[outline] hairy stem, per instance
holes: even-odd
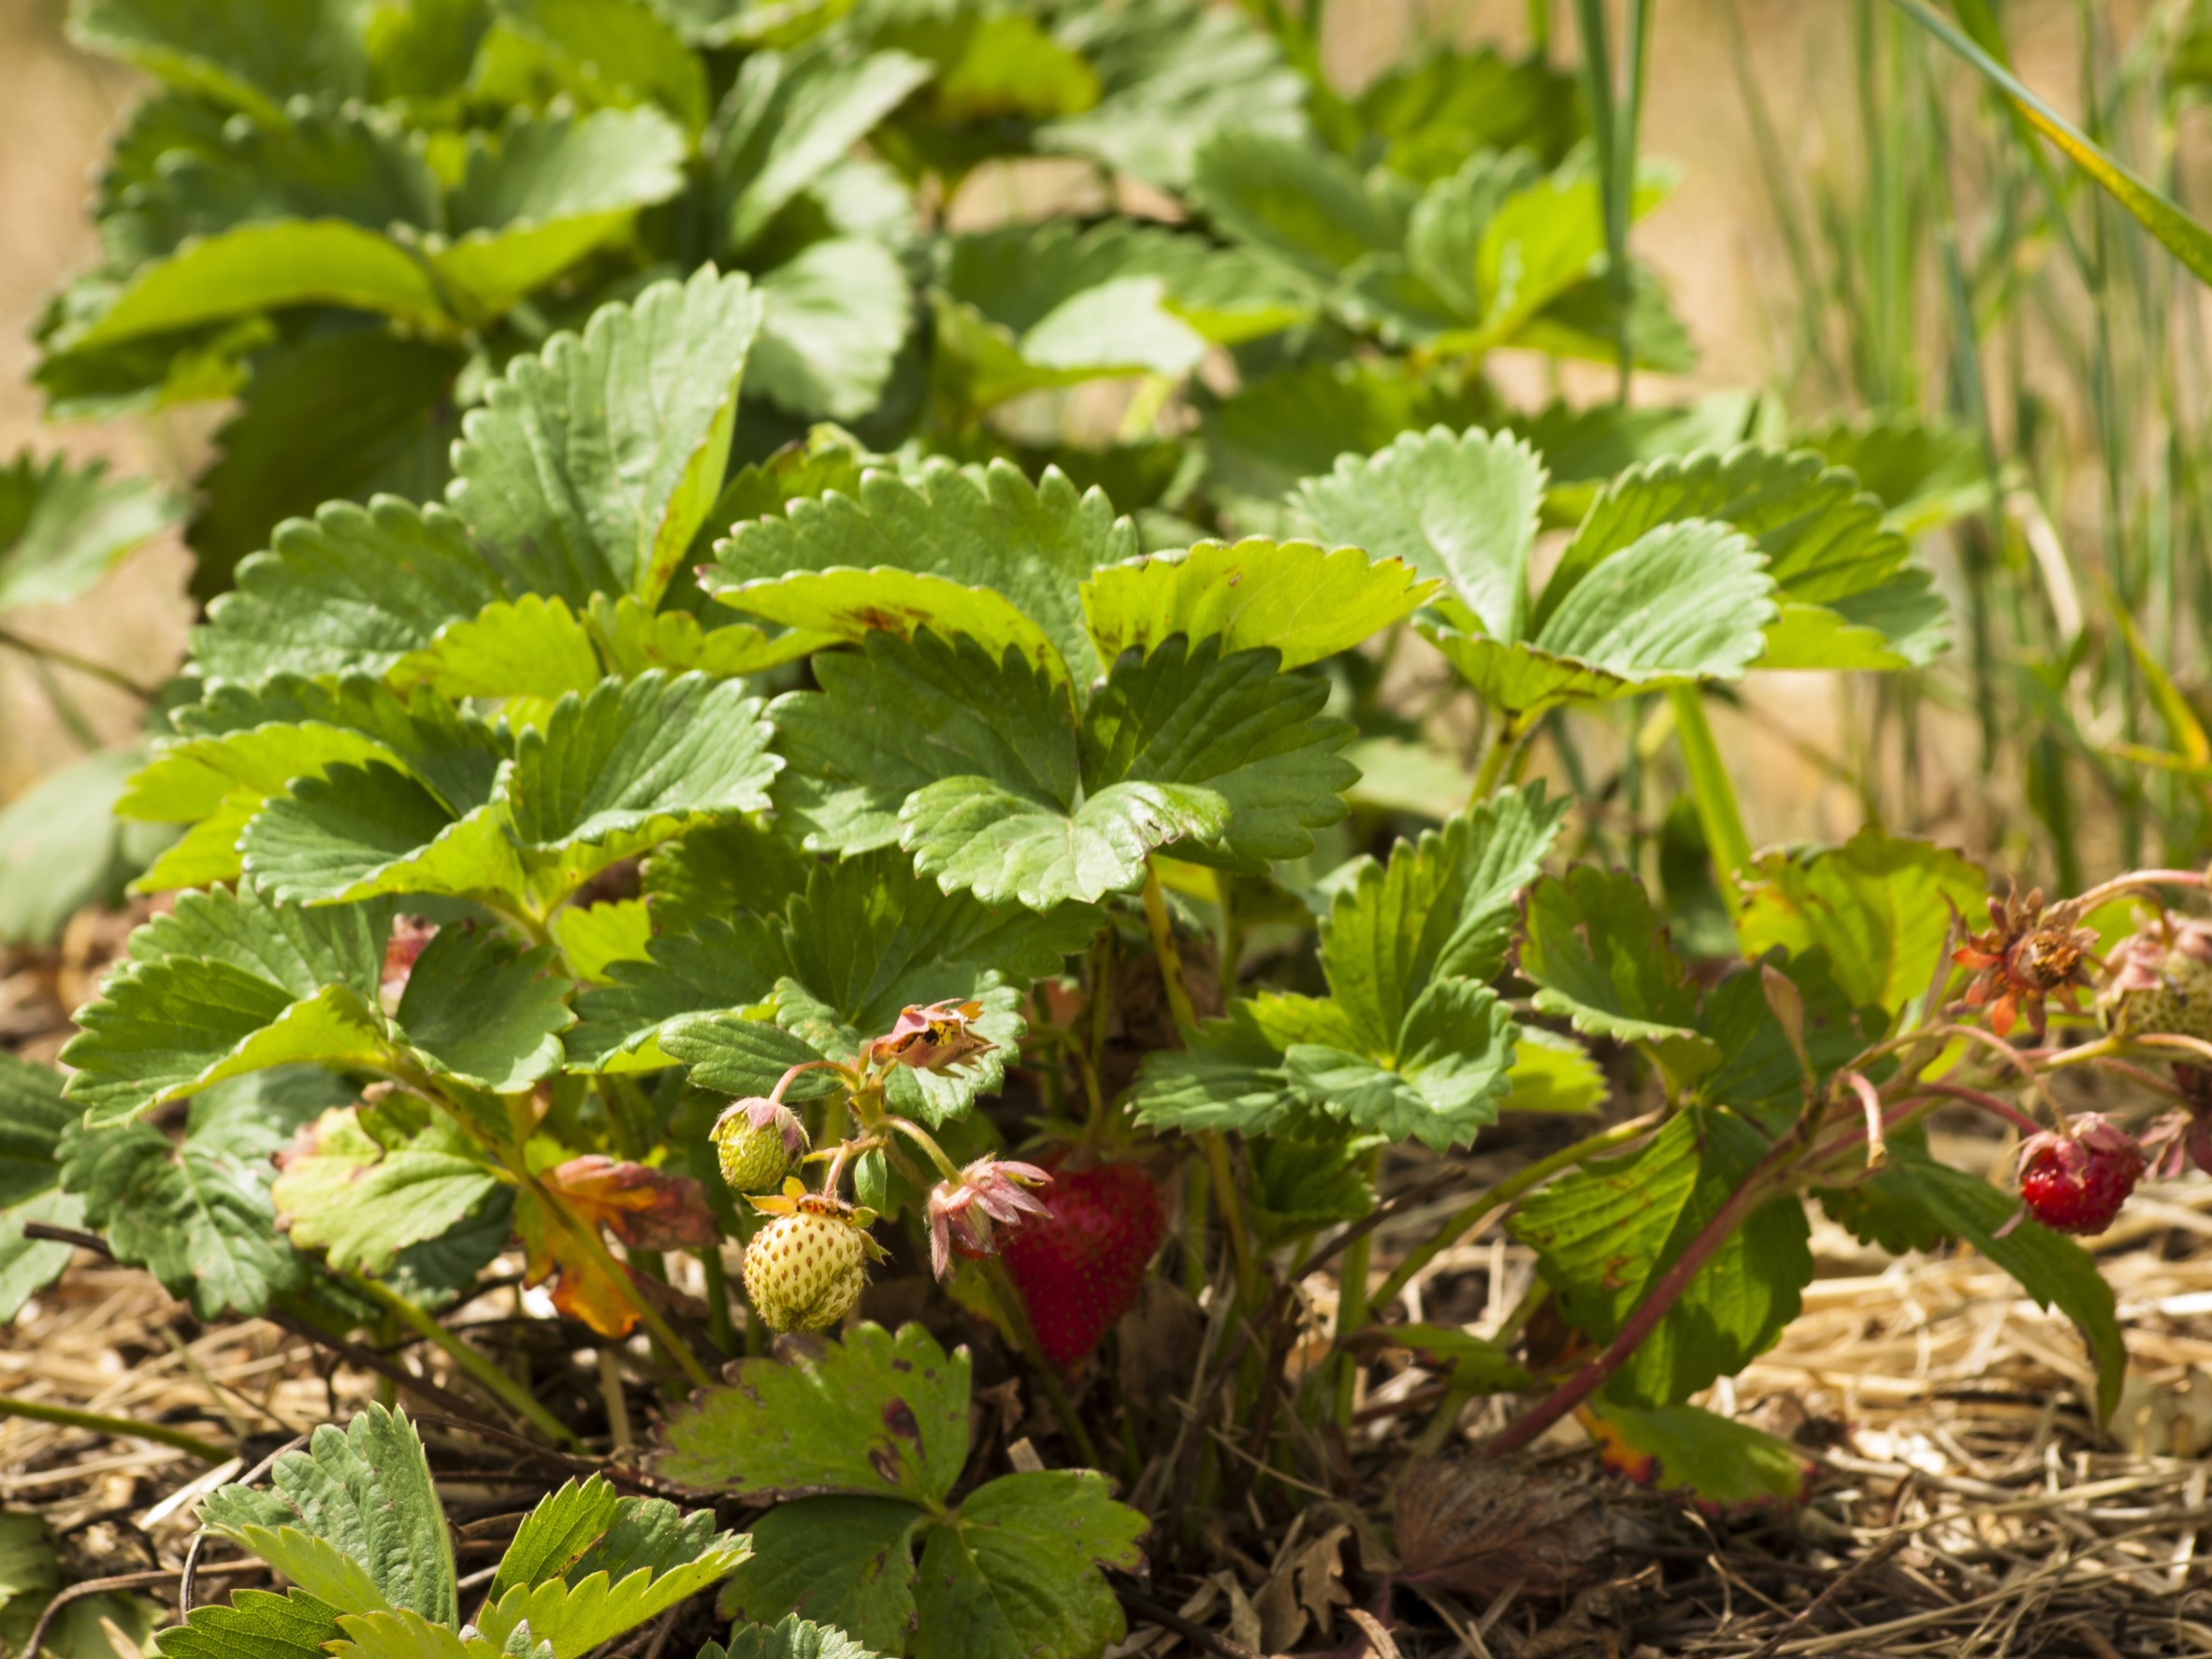
[[[1458,1243],[1487,1218],[1554,1176],[1639,1137],[1657,1126],[1663,1114],[1655,1112],[1606,1129],[1524,1168],[1450,1216],[1428,1239],[1402,1260],[1371,1295],[1370,1306],[1385,1309],[1411,1279],[1440,1253]]]
[[[1732,922],[1742,897],[1738,873],[1750,863],[1752,850],[1738,798],[1706,715],[1700,688],[1693,685],[1671,687],[1669,694],[1675,722],[1677,739],[1688,774],[1694,804],[1712,856],[1716,881]]]
[[[499,1403],[543,1434],[556,1445],[576,1452],[584,1450],[577,1436],[515,1379],[415,1303],[375,1280],[360,1275],[347,1275],[347,1281],[391,1315],[445,1352],[462,1371]]]
[[[1655,1282],[1605,1349],[1528,1412],[1513,1421],[1485,1445],[1485,1455],[1497,1458],[1530,1443],[1599,1388],[1655,1329],[1712,1257],[1753,1211],[1774,1196],[1778,1176],[1802,1148],[1794,1135],[1772,1147]]]

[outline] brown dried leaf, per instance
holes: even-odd
[[[1307,1517],[1301,1514],[1278,1555],[1268,1579],[1253,1601],[1264,1637],[1260,1650],[1269,1653],[1285,1653],[1305,1636],[1310,1623],[1323,1637],[1332,1634],[1335,1609],[1351,1605],[1352,1598],[1343,1580],[1342,1547],[1353,1529],[1341,1521],[1312,1538],[1300,1542],[1296,1532]]]
[[[1496,1463],[1468,1459],[1418,1461],[1408,1469],[1395,1495],[1396,1540],[1405,1580],[1487,1598],[1517,1584],[1525,1594],[1559,1598],[1591,1580],[1601,1569],[1612,1544],[1611,1525],[1595,1490],[1559,1478]]]

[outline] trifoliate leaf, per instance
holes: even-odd
[[[27,448],[0,471],[0,609],[63,601],[84,592],[123,556],[179,519],[181,505],[148,479],[108,477],[104,462],[73,467],[60,454],[38,466]]]
[[[1126,1625],[1120,1603],[1099,1571],[1102,1566],[1128,1572],[1142,1564],[1137,1543],[1149,1525],[1143,1517],[1112,1500],[1107,1479],[1094,1470],[1019,1472],[991,1480],[962,1502],[956,1521],[933,1524],[924,1542],[918,1588],[918,1618],[913,1645],[915,1659],[954,1659],[960,1655],[1009,1659],[1042,1653],[1063,1659],[1098,1652],[1121,1638]]]
[[[1322,680],[1277,671],[1280,659],[1272,649],[1228,651],[1213,640],[1188,645],[1172,639],[1147,656],[1122,656],[1086,708],[1082,728],[1084,787],[1102,795],[1120,785],[1193,801],[1209,796],[1226,808],[1226,823],[1179,848],[1177,857],[1226,869],[1264,874],[1270,860],[1302,857],[1315,844],[1310,830],[1339,821],[1346,811],[1340,794],[1354,782],[1353,769],[1337,755],[1351,736],[1350,727],[1320,712],[1327,700]]]
[[[1424,576],[1446,579],[1490,636],[1506,642],[1522,639],[1528,612],[1528,568],[1546,477],[1542,463],[1525,441],[1471,428],[1460,436],[1438,426],[1425,433],[1405,433],[1374,455],[1343,455],[1327,476],[1308,479],[1299,488],[1296,503],[1330,541],[1363,546],[1372,556],[1400,559]]]
[[[450,1627],[460,1616],[454,1588],[454,1551],[421,1439],[406,1417],[371,1402],[342,1430],[323,1423],[305,1451],[289,1451],[273,1465],[268,1491],[220,1486],[201,1500],[201,1519],[210,1530],[246,1543],[246,1528],[267,1526],[281,1512],[291,1525],[333,1547],[362,1570],[388,1604]]]
[[[1825,668],[1831,654],[1847,666],[1893,666],[1928,658],[1942,648],[1940,602],[1928,588],[1926,576],[1910,566],[1904,538],[1883,528],[1881,502],[1862,493],[1851,473],[1827,467],[1819,455],[1747,447],[1654,462],[1621,476],[1601,496],[1569,544],[1540,603],[1539,627],[1567,603],[1585,573],[1659,525],[1694,519],[1727,523],[1752,539],[1766,555],[1776,599],[1786,606],[1837,610],[1841,621],[1786,612],[1765,660],[1770,667]],[[1853,630],[1869,628],[1874,637],[1859,638]]]
[[[869,1651],[885,1654],[903,1653],[910,1642],[916,1621],[914,1543],[927,1512],[900,1499],[827,1496],[777,1504],[752,1525],[754,1556],[737,1568],[720,1599],[721,1610],[745,1622],[733,1639],[742,1644],[768,1621],[797,1616],[847,1632]],[[821,1659],[852,1659],[824,1647]]]
[[[788,1359],[751,1359],[739,1363],[734,1385],[702,1391],[669,1417],[657,1466],[663,1477],[688,1487],[735,1495],[787,1497],[823,1493],[904,1499],[918,1506],[942,1504],[960,1476],[969,1450],[970,1361],[964,1348],[948,1355],[919,1324],[904,1324],[895,1335],[864,1321],[814,1353],[794,1352]]]
[[[1692,521],[1658,527],[1598,566],[1542,623],[1527,644],[1516,644],[1439,625],[1422,629],[1484,700],[1522,725],[1545,709],[1568,700],[1604,700],[1657,685],[1737,677],[1757,657],[1775,611],[1761,556],[1744,538],[1717,524]],[[1551,602],[1550,584],[1539,605]]]
[[[325,1111],[283,1151],[269,1197],[296,1248],[324,1251],[332,1269],[383,1277],[398,1254],[409,1247],[441,1237],[484,1202],[499,1185],[498,1177],[458,1129],[445,1118],[436,1118],[411,1137],[389,1146],[370,1132],[356,1108]]]
[[[1096,568],[1133,556],[1137,551],[1134,525],[1118,519],[1103,492],[1078,493],[1056,469],[1034,485],[1013,466],[1001,460],[984,469],[960,469],[933,460],[910,479],[873,471],[862,478],[857,496],[835,493],[790,503],[786,516],[743,524],[716,550],[719,567],[711,579],[716,589],[784,577],[797,571],[891,568],[943,577],[962,586],[994,589],[1043,629],[1078,685],[1106,670],[1092,648],[1080,608],[1078,586]]]
[[[1877,1006],[1892,1017],[1904,1015],[1931,989],[1954,913],[1970,914],[1988,893],[1988,874],[1959,854],[1929,842],[1887,835],[1871,824],[1843,845],[1770,853],[1756,860],[1738,926],[1745,954],[1753,959],[1780,945],[1795,955],[1825,946],[1839,983],[1854,1003]]]
[[[655,284],[633,304],[600,307],[581,335],[559,334],[536,355],[515,359],[464,424],[450,500],[514,590],[557,593],[580,606],[595,592],[631,593],[648,605],[658,599],[720,488],[745,356],[759,324],[761,301],[745,278],[703,267],[688,282]]]
[[[1231,239],[1263,251],[1325,287],[1366,253],[1395,250],[1403,238],[1408,201],[1387,174],[1364,180],[1349,164],[1317,142],[1243,129],[1219,132],[1196,150],[1192,185],[1200,207],[1216,228]]]
[[[790,54],[761,50],[747,56],[714,123],[709,150],[716,208],[727,247],[736,252],[748,246],[797,195],[846,156],[852,147],[930,76],[930,65],[902,51],[881,51],[860,56],[819,45]]]
[[[64,1061],[76,1069],[67,1085],[69,1098],[85,1105],[92,1124],[123,1122],[154,1104],[183,1098],[224,1078],[295,1061],[374,1066],[389,1041],[375,1005],[391,912],[378,904],[310,912],[220,891],[181,896],[173,914],[154,918],[131,935],[129,961],[107,979],[101,997],[79,1013],[80,1033],[64,1051]]]
[[[945,639],[925,629],[909,640],[881,630],[865,635],[858,653],[822,654],[813,663],[819,690],[779,697],[768,711],[788,766],[774,786],[778,814],[790,818],[809,849],[856,853],[899,841],[903,815],[915,793],[949,779],[963,781],[972,791],[995,788],[1039,815],[1063,815],[1077,790],[1078,744],[1066,685],[1010,647],[996,656],[974,638]]]
[[[1540,1011],[1569,1018],[1585,1034],[1654,1045],[1664,1066],[1678,1078],[1709,1070],[1721,1058],[1713,1044],[1696,1034],[1697,999],[1679,958],[1661,932],[1641,882],[1631,873],[1577,866],[1562,877],[1547,877],[1531,889],[1526,905],[1526,931],[1517,957],[1522,974],[1538,984],[1535,1003]]]
[[[1372,1056],[1309,1043],[1292,1044],[1283,1053],[1282,1071],[1311,1107],[1356,1126],[1395,1139],[1417,1139],[1439,1149],[1471,1142],[1479,1129],[1494,1121],[1509,1088],[1516,1031],[1509,1011],[1488,987],[1448,976],[1432,981],[1413,1003],[1384,1050]]]
[[[295,520],[278,527],[270,551],[246,559],[238,569],[238,591],[217,598],[193,640],[195,664],[205,677],[252,683],[283,671],[317,676],[355,672],[381,675],[412,652],[425,649],[447,625],[477,615],[501,596],[500,586],[456,518],[438,506],[421,510],[387,495],[363,508],[342,500],[325,503],[311,521]]]
[[[568,1063],[571,1069],[616,1072],[648,1070],[673,1063],[656,1040],[664,1026],[688,1015],[745,1010],[765,1003],[788,967],[788,944],[782,929],[770,919],[744,916],[701,917],[691,931],[664,934],[649,941],[647,960],[610,963],[607,986],[586,991],[577,1001],[578,1026],[567,1035]]]
[[[1525,1199],[1508,1226],[1515,1238],[1537,1248],[1540,1269],[1567,1319],[1598,1342],[1609,1341],[1659,1277],[1736,1190],[1768,1147],[1758,1132],[1728,1112],[1693,1106],[1671,1118],[1644,1147],[1622,1157],[1594,1161]],[[1641,1407],[1679,1404],[1721,1376],[1734,1374],[1768,1347],[1800,1309],[1800,1290],[1814,1276],[1801,1203],[1792,1196],[1762,1205],[1699,1268],[1680,1298],[1608,1383],[1607,1398]]]
[[[275,1172],[270,1160],[300,1128],[345,1092],[325,1074],[296,1072],[243,1079],[208,1090],[195,1099],[180,1143],[143,1123],[106,1129],[70,1126],[60,1146],[62,1187],[82,1200],[85,1223],[102,1230],[118,1261],[146,1266],[170,1293],[188,1299],[201,1318],[262,1312],[273,1295],[296,1290],[304,1283],[304,1262],[278,1233],[268,1190]]]
[[[673,196],[683,186],[687,145],[682,131],[656,109],[641,108],[601,109],[579,118],[561,111],[543,116],[515,108],[495,137],[471,134],[464,172],[447,206],[452,239],[432,242],[428,259],[471,318],[493,320],[625,227],[641,207]]]
[[[1101,658],[1111,662],[1131,647],[1148,651],[1178,632],[1195,641],[1219,637],[1226,652],[1260,647],[1276,648],[1286,671],[1350,648],[1411,613],[1436,586],[1417,579],[1416,568],[1395,556],[1370,558],[1356,546],[1327,553],[1308,542],[1279,543],[1253,539],[1237,542],[1200,541],[1185,554],[1158,555],[1098,571],[1082,587],[1084,609]]]
[[[220,457],[201,477],[203,503],[187,534],[195,557],[191,587],[194,597],[210,601],[231,588],[240,561],[267,547],[283,520],[312,517],[320,505],[336,499],[369,502],[383,492],[412,501],[436,499],[450,478],[449,451],[458,425],[450,401],[464,355],[448,344],[396,338],[381,325],[370,325],[285,342],[258,356],[241,410],[214,436]],[[281,627],[256,634],[256,643],[273,654],[261,669],[251,656],[209,672],[246,680],[295,664],[283,655],[292,635]],[[372,595],[388,606],[396,596],[365,570],[353,578],[363,593],[340,588],[346,603]],[[311,647],[323,635],[304,614],[296,619]],[[405,601],[391,607],[398,616],[412,613]],[[326,672],[367,665],[342,661]]]
[[[1035,140],[1043,150],[1090,156],[1161,187],[1179,191],[1190,185],[1195,151],[1213,133],[1229,127],[1279,136],[1301,132],[1307,83],[1285,61],[1279,44],[1253,20],[1238,12],[1181,5],[1176,0],[1135,0],[1126,6],[1066,11],[1054,31],[1058,42],[1080,54],[1095,71],[1102,91],[1094,107],[1039,128]]]
[[[871,238],[846,236],[815,242],[759,279],[765,311],[748,369],[747,389],[794,415],[850,420],[865,414],[878,403],[913,318],[905,272],[883,244]]]
[[[1387,867],[1366,860],[1351,884],[1338,887],[1332,908],[1321,924],[1321,958],[1333,995],[1370,1056],[1393,1053],[1409,1012],[1434,978],[1457,975],[1483,983],[1497,974],[1513,928],[1519,891],[1534,880],[1569,802],[1547,800],[1541,786],[1502,794],[1432,831],[1395,846]]]

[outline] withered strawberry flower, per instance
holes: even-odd
[[[2003,898],[1989,899],[1991,928],[1971,937],[1954,954],[1954,961],[1975,971],[1964,996],[1969,1007],[1988,1007],[1990,1030],[2002,1038],[2022,1019],[2039,1039],[2046,1030],[2046,1000],[2055,997],[2069,1009],[2080,1012],[2078,990],[2092,984],[2096,931],[2078,926],[2078,911],[2070,902],[2046,907],[2040,887],[2021,898],[2016,887]]]
[[[869,1043],[864,1059],[874,1064],[904,1064],[919,1071],[943,1072],[997,1046],[973,1027],[984,1011],[977,1001],[951,999],[926,1006],[909,1006],[902,1012],[890,1032]]]
[[[745,1194],[775,1189],[811,1144],[798,1117],[775,1096],[754,1096],[737,1100],[718,1116],[710,1132],[723,1177],[731,1190]]]
[[[933,1269],[940,1279],[949,1278],[953,1256],[975,1260],[997,1253],[994,1226],[1016,1227],[1028,1218],[1048,1216],[1050,1207],[1030,1190],[1048,1186],[1054,1177],[1039,1166],[1015,1161],[985,1158],[970,1162],[956,1178],[942,1180],[930,1193],[928,1204]]]
[[[2142,1137],[2141,1146],[2158,1179],[2176,1180],[2190,1166],[2212,1175],[2212,1069],[2176,1062],[2172,1068],[2172,1079],[2183,1097],[2179,1106],[2155,1122]]]

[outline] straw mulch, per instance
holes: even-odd
[[[1384,1659],[1648,1659],[1652,1655],[2212,1655],[2212,1577],[2198,1557],[2212,1513],[2204,1450],[2212,1450],[2212,1184],[2146,1188],[2098,1248],[2126,1328],[2132,1371],[2112,1434],[2098,1432],[2086,1407],[2092,1381],[2075,1332],[1973,1255],[1890,1262],[1816,1219],[1817,1277],[1784,1341],[1703,1403],[1793,1440],[1816,1468],[1802,1507],[1721,1516],[1602,1471],[1580,1431],[1564,1424],[1524,1462],[1528,1478],[1598,1518],[1580,1584],[1552,1583],[1506,1539],[1496,1589],[1477,1595],[1392,1582],[1391,1493],[1437,1392],[1410,1355],[1385,1356],[1364,1397],[1351,1451],[1358,1503],[1315,1489],[1288,1530],[1255,1504],[1213,1530],[1215,1559],[1118,1585],[1132,1614],[1125,1655],[1230,1659],[1289,1652]],[[21,1419],[0,1420],[0,1509],[42,1513],[61,1538],[65,1577],[112,1581],[170,1618],[194,1533],[193,1497],[392,1386],[393,1368],[464,1395],[467,1388],[418,1347],[342,1351],[300,1331],[255,1320],[206,1330],[146,1277],[86,1252],[0,1336],[0,1393],[180,1426],[240,1450],[215,1469],[163,1446],[116,1442]],[[578,1465],[445,1418],[411,1389],[461,1540],[462,1572],[484,1577],[523,1509]],[[88,921],[57,951],[0,957],[0,1043],[44,1060],[59,1046],[65,1009],[121,938],[120,925]],[[1534,1268],[1526,1253],[1490,1233],[1441,1256],[1413,1288],[1418,1316],[1484,1330],[1517,1300]],[[614,1651],[671,1659],[689,1654],[711,1626],[705,1598]],[[227,1550],[207,1549],[195,1573],[198,1600],[267,1578]],[[1378,1233],[1378,1268],[1424,1230],[1424,1205]],[[517,1309],[511,1287],[452,1317],[509,1321]],[[1497,1422],[1496,1403],[1472,1407],[1460,1425],[1463,1443]],[[1944,1147],[1968,1165],[2004,1155],[1993,1142]],[[1496,1178],[1510,1152],[1471,1161],[1469,1182]]]

